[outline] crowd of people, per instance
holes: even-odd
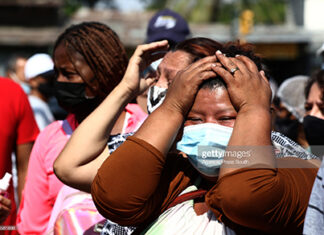
[[[109,26],[98,22],[85,22],[71,26],[58,36],[53,47],[52,55],[38,53],[30,57],[16,55],[8,61],[7,78],[0,78],[0,105],[2,112],[0,116],[0,178],[12,169],[12,158],[17,161],[17,201],[12,182],[7,192],[0,193],[0,221],[4,234],[225,234],[324,234],[324,162],[320,162],[324,154],[324,68],[313,72],[310,76],[297,76],[287,79],[279,87],[271,77],[261,58],[255,54],[250,44],[237,42],[218,42],[210,38],[192,37],[187,22],[176,12],[166,9],[153,16],[148,25],[146,41],[137,47],[132,56],[128,59],[125,48],[118,36]]]

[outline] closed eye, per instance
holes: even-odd
[[[218,119],[218,124],[226,126],[233,127],[236,119],[236,116],[225,116],[227,117],[222,117]]]
[[[203,123],[203,120],[201,118],[197,117],[187,117],[184,124],[186,125],[184,126],[189,125],[194,125]]]
[[[195,122],[202,121],[202,119],[197,117],[189,117],[185,120],[188,121],[194,121]]]
[[[218,119],[224,121],[230,120],[234,120],[237,118],[235,117],[222,117]]]

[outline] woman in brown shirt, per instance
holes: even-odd
[[[198,187],[207,191],[204,200],[195,200],[194,207],[197,216],[211,210],[218,220],[237,234],[247,233],[296,234],[301,233],[306,208],[313,181],[316,174],[318,163],[299,159],[294,156],[276,159],[271,146],[270,86],[261,67],[260,60],[247,47],[236,44],[220,44],[211,40],[209,45],[195,45],[195,50],[202,53],[194,58],[192,64],[184,70],[178,73],[170,85],[166,98],[162,105],[148,117],[139,130],[131,137],[102,164],[92,184],[92,195],[97,208],[102,215],[121,225],[138,226],[142,228],[163,213],[182,191],[194,183],[199,174],[203,179]],[[248,161],[243,164],[231,164],[238,159],[226,154],[217,177],[209,177],[198,171],[191,164],[185,154],[176,153],[174,147],[178,133],[184,126],[211,123],[234,128],[227,146],[227,151],[252,148]],[[188,40],[177,46],[183,50],[190,50],[192,43]]]

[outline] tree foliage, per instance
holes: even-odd
[[[285,22],[286,8],[287,0],[228,0],[170,0],[141,0],[147,3],[150,2],[148,5],[148,9],[153,10],[161,9],[167,7],[179,13],[191,22],[209,22],[230,23],[236,15],[237,16],[242,11],[248,9],[252,10],[254,13],[254,22],[257,24],[280,24]]]

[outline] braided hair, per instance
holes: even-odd
[[[84,22],[79,24],[70,26],[59,36],[54,45],[54,51],[61,44],[65,47],[71,62],[74,63],[74,58],[73,53],[77,52],[82,55],[85,61],[89,65],[95,76],[94,78],[98,84],[98,95],[103,98],[113,90],[116,85],[120,82],[126,70],[128,61],[125,49],[116,33],[110,27],[98,22]],[[91,86],[90,82],[84,79],[88,86]]]

